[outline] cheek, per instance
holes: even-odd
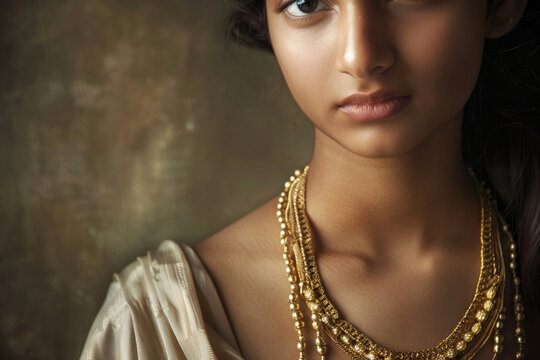
[[[274,46],[274,52],[280,67],[291,93],[302,110],[310,117],[321,111],[323,103],[319,101],[322,95],[328,93],[330,79],[334,70],[334,52],[330,50],[337,43],[329,32],[319,32],[288,32],[271,34]]]
[[[422,96],[420,97],[427,107],[432,109],[436,107],[441,110],[459,111],[466,102],[475,85],[481,64],[484,35],[482,25],[478,20],[482,14],[477,14],[476,11],[462,12],[456,12],[441,18],[430,19],[414,28],[410,29],[409,37],[401,43],[406,46],[402,47],[404,61],[410,72],[412,85]]]

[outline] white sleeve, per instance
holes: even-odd
[[[110,360],[125,359],[158,360],[178,359],[201,360],[216,359],[216,355],[210,344],[189,264],[178,246],[169,241],[162,244],[159,249],[139,258],[127,267],[119,274],[115,274],[114,280],[110,286],[105,300],[91,328],[81,355],[80,360],[92,360],[103,359]]]

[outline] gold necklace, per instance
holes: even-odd
[[[462,320],[450,335],[438,345],[430,349],[417,352],[397,352],[389,350],[377,344],[352,325],[343,319],[335,307],[326,296],[322,285],[311,245],[311,233],[305,209],[305,184],[308,166],[302,174],[298,169],[287,183],[279,201],[277,215],[281,225],[281,242],[284,248],[284,257],[289,280],[291,284],[290,307],[299,338],[298,347],[300,360],[304,358],[305,342],[303,331],[304,324],[298,303],[298,292],[302,295],[311,312],[312,325],[316,333],[315,343],[318,352],[324,360],[326,349],[326,344],[319,329],[324,328],[329,338],[353,359],[450,359],[459,355],[463,358],[470,359],[485,343],[495,326],[495,357],[502,351],[502,337],[501,333],[504,317],[501,313],[504,288],[504,264],[499,240],[496,247],[492,240],[491,227],[491,199],[485,191],[480,191],[482,203],[482,253],[482,268],[474,299]],[[523,332],[520,324],[516,323],[516,332]],[[515,255],[509,266],[516,268]],[[514,280],[518,279],[517,274],[513,271]],[[520,354],[524,348],[520,345]],[[294,229],[289,223],[295,224]]]

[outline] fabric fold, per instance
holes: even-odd
[[[91,328],[81,355],[80,360],[101,359],[113,360],[118,359],[214,359],[237,360],[243,359],[219,295],[209,274],[193,249],[185,244],[179,244],[167,239],[154,251],[148,252],[146,256],[139,257],[118,274],[114,275],[105,300]]]

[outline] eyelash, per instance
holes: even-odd
[[[283,13],[289,6],[298,1],[299,0],[291,0],[287,1],[278,8],[278,13]],[[399,0],[407,4],[407,5],[404,6],[408,6],[411,4],[415,5],[427,2],[427,0]],[[306,15],[302,17],[309,17],[313,15],[311,14],[306,14]],[[397,0],[386,0],[389,1],[399,1]]]
[[[287,1],[279,7],[278,11],[281,13],[287,8],[295,2],[298,0],[289,0],[291,1]]]
[[[310,13],[306,13],[305,15],[301,16],[296,16],[288,14],[286,14],[287,18],[292,21],[296,23],[301,24],[306,22],[311,21],[312,18],[322,11],[316,11],[318,12]],[[299,1],[300,0],[291,0],[287,1],[278,8],[278,13],[282,13],[286,12],[286,9],[295,3]],[[328,6],[328,3],[325,1],[319,0],[324,3]]]

